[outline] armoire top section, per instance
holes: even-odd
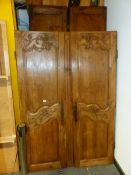
[[[58,32],[65,31],[106,31],[106,25],[107,9],[104,5],[104,1],[102,0],[97,1],[91,0],[36,0],[27,0],[28,11],[29,15],[29,30],[36,31],[60,31]]]
[[[66,7],[72,4],[77,5],[75,4],[79,4],[81,6],[91,6],[92,4],[94,2],[94,5],[98,2],[98,6],[104,6],[104,0],[94,1],[96,2],[92,1],[93,0],[27,0],[27,4],[30,5],[45,5],[60,6],[66,6]]]
[[[29,29],[33,31],[80,31],[106,31],[106,21],[107,11],[106,7],[102,7],[90,6],[92,7],[86,6],[76,6],[70,7],[72,8],[53,6],[55,7],[49,6],[39,6],[35,5],[37,6],[30,6],[28,7],[29,15]]]

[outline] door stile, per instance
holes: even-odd
[[[72,131],[73,127],[72,128],[73,124],[72,115],[72,111],[71,94],[71,75],[70,58],[70,33],[67,33],[66,31],[65,36],[65,70],[66,74],[65,72],[66,78],[66,99],[65,108],[66,124],[67,141],[67,167],[73,166],[73,129]]]
[[[66,148],[67,141],[66,138],[66,120],[65,116],[66,117],[65,113],[66,111],[65,112],[66,96],[66,90],[64,86],[65,86],[64,82],[63,85],[62,83],[58,83],[59,87],[57,88],[59,89],[58,92],[58,96],[60,100],[60,102],[59,102],[61,106],[61,123],[59,135],[60,140],[61,138],[60,143],[63,143],[63,145],[60,145],[59,148],[59,153],[60,157],[61,165],[62,168],[66,167],[67,163]],[[64,78],[64,81],[66,80],[65,75],[65,69],[64,71],[65,63],[65,57],[64,52],[65,52],[64,48],[62,48],[65,47],[65,41],[64,36],[65,36],[64,32],[59,32],[58,35],[59,35],[58,37],[59,43],[64,47],[60,47],[59,46],[59,51],[58,56],[59,54],[58,67],[58,78],[59,82],[62,82]]]
[[[72,124],[73,132],[73,155],[74,165],[75,167],[79,167],[80,165],[80,154],[79,149],[80,151],[79,138],[79,132],[78,127],[79,129],[79,124],[80,124],[77,117],[77,107],[78,91],[78,78],[79,72],[78,67],[77,50],[77,43],[76,36],[78,32],[71,32],[70,35],[70,56],[71,72],[71,91],[72,97],[71,95],[72,107],[72,114],[73,126]]]
[[[111,39],[110,38],[111,42],[111,50],[109,58],[110,56],[110,60],[109,79],[109,105],[112,106],[112,112],[111,110],[112,116],[111,114],[112,118],[110,120],[110,131],[109,129],[110,137],[108,139],[109,144],[110,142],[108,153],[109,160],[112,162],[114,159],[114,155],[113,157],[114,153],[115,145],[114,139],[115,141],[115,123],[116,107],[116,87],[115,89],[116,85],[116,68],[117,64],[116,62],[117,58],[116,60],[117,46],[117,34],[116,32],[112,32],[110,35]]]

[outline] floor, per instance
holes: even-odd
[[[99,166],[94,168],[89,168],[88,171],[88,175],[120,175],[118,171],[114,165],[109,165],[107,166],[102,166],[104,167]]]
[[[41,172],[35,173],[30,173],[30,175],[120,175],[118,171],[114,165],[110,165],[106,166],[100,166],[89,168],[83,168],[77,169],[79,168],[70,168],[58,170],[52,171]]]
[[[58,170],[51,171],[37,172],[33,173],[29,173],[29,175],[121,175],[116,168],[115,165],[111,164],[113,165],[100,166],[89,168],[70,168]],[[5,174],[8,175],[21,175],[21,173],[14,173],[12,174]],[[1,175],[6,175],[4,174],[0,174]]]

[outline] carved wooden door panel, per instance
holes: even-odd
[[[64,33],[60,33],[56,32],[52,33],[36,32],[17,32],[16,36],[17,56],[18,77],[19,81],[20,103],[21,113],[21,120],[26,123],[27,127],[27,155],[28,167],[29,171],[36,170],[50,169],[55,168],[59,168],[65,166],[66,159],[65,157],[66,153],[65,152],[66,148],[65,129],[64,110],[63,105],[64,107],[65,94],[64,63]]]
[[[87,166],[100,164],[109,163],[113,161],[114,143],[114,127],[115,105],[115,100],[116,96],[115,85],[116,78],[115,74],[116,70],[116,32],[97,32],[87,33],[81,32],[77,33],[71,33],[70,44],[71,49],[71,53],[72,79],[72,92],[74,111],[74,158],[76,166]]]

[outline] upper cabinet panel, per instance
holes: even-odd
[[[80,5],[81,6],[91,6],[91,0],[81,0]],[[98,6],[104,6],[104,0],[99,0]]]
[[[68,11],[67,7],[62,7],[40,6],[31,6],[29,7],[30,25],[30,30],[37,31],[67,31],[67,27],[69,31],[105,31],[106,29],[106,16],[107,10],[106,12],[106,7],[83,7],[75,6],[70,9],[70,17],[68,20]],[[39,20],[39,24],[38,26],[38,22]]]
[[[67,8],[65,7],[51,7],[37,6],[35,7],[31,7],[29,8],[30,20],[30,30],[39,31],[66,31],[67,23],[66,21],[67,17]],[[39,21],[39,25],[38,23]]]
[[[70,15],[71,13],[70,20],[70,31],[105,31],[106,29],[106,14],[107,12],[106,7],[75,7],[71,8],[71,10]]]
[[[58,6],[68,6],[68,0],[27,0],[27,4],[30,5],[45,5]]]
[[[68,6],[68,0],[42,0],[42,4],[45,5],[49,5],[62,6]]]
[[[30,5],[42,5],[42,0],[27,0],[27,4]]]
[[[27,4],[32,5],[44,5],[59,6],[68,6],[68,4],[69,0],[27,0]],[[90,6],[91,5],[91,1],[89,0],[81,0],[80,5],[81,6]],[[104,6],[104,0],[100,0],[98,6]]]

